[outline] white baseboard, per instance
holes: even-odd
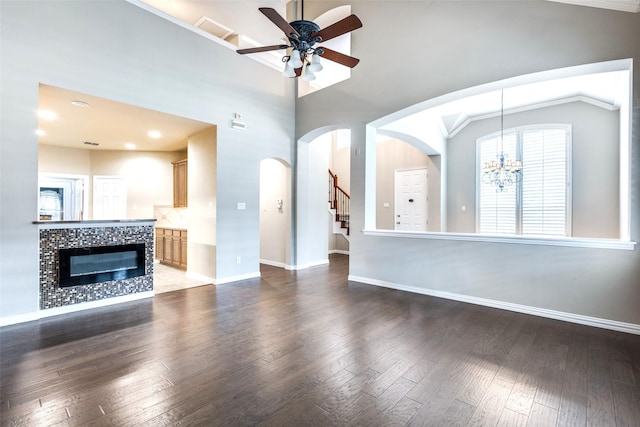
[[[214,283],[215,279],[211,277],[197,273],[193,272],[191,272],[187,270],[185,274],[186,277],[192,279],[209,283]]]
[[[216,285],[220,285],[250,279],[259,278],[261,277],[260,272],[254,272],[256,273],[251,273],[243,275],[233,276],[225,278],[219,279],[215,279],[212,283]]]
[[[329,263],[329,259],[327,257],[327,259],[314,262],[310,263],[293,266],[289,266],[291,267],[286,269],[290,270],[301,270],[317,266],[326,265],[330,264]]]
[[[146,291],[132,294],[99,300],[42,310],[36,312],[13,316],[9,316],[0,318],[0,326],[4,326],[32,321],[54,316],[76,312],[113,305],[137,300],[154,297],[154,291]]]
[[[574,323],[606,329],[633,334],[640,335],[640,325],[593,317],[523,305],[481,298],[459,294],[404,285],[359,276],[349,275],[348,280],[362,283],[420,294],[453,300],[479,305],[512,311],[527,314]]]
[[[349,255],[349,251],[335,249],[333,250],[329,250],[329,254],[338,254]]]
[[[41,319],[40,318],[39,312],[33,312],[24,314],[17,315],[0,317],[0,327],[23,323],[37,320]]]
[[[260,264],[263,264],[275,267],[282,268],[288,270],[292,270],[293,268],[294,267],[290,265],[285,263],[274,261],[262,259],[260,259]]]

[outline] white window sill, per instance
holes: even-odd
[[[459,233],[448,233],[426,232],[411,231],[377,230],[362,230],[363,234],[367,236],[395,237],[425,239],[432,240],[445,240],[478,242],[501,243],[552,246],[577,247],[606,249],[629,250],[635,250],[636,242],[613,239],[581,238],[563,238],[541,237],[506,236],[486,235]]]

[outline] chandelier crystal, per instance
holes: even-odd
[[[522,173],[523,165],[521,160],[507,160],[508,155],[504,153],[504,92],[502,89],[501,94],[501,122],[500,145],[500,151],[497,155],[495,161],[485,162],[483,169],[482,181],[488,184],[494,184],[496,187],[496,192],[500,192],[507,191],[507,187],[519,182],[522,178]]]

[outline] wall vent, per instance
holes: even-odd
[[[100,144],[96,142],[86,141],[84,141],[83,144],[86,145],[95,146],[99,146]]]
[[[225,40],[234,33],[233,30],[205,16],[203,16],[195,23],[195,27],[199,28],[224,40]]]

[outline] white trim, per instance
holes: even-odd
[[[0,326],[4,326],[31,321],[54,316],[82,311],[96,308],[109,306],[154,297],[154,291],[147,291],[110,298],[65,306],[42,310],[35,312],[14,316],[0,318]]]
[[[629,323],[558,311],[488,299],[475,297],[454,293],[444,291],[440,291],[393,283],[364,277],[349,275],[348,280],[376,286],[388,288],[425,295],[453,300],[527,314],[595,327],[634,334],[640,336],[640,325]]]
[[[330,264],[329,263],[329,259],[327,257],[327,259],[299,265],[291,266],[291,268],[287,268],[287,269],[294,270],[301,270],[317,266],[326,265]]]
[[[284,263],[282,262],[273,261],[262,259],[259,260],[260,264],[263,264],[271,266],[285,269],[290,270],[292,269],[292,266]]]
[[[0,327],[2,327],[16,324],[39,320],[40,318],[39,311],[29,313],[17,315],[0,317]]]
[[[349,255],[349,251],[342,250],[336,249],[332,249],[334,250],[329,250],[329,254],[336,254]]]
[[[206,282],[210,284],[214,283],[215,279],[209,276],[204,275],[190,271],[187,270],[185,274],[187,278]]]
[[[254,272],[256,273],[252,273],[241,275],[233,276],[225,278],[218,280],[213,280],[213,284],[216,285],[220,285],[250,279],[259,278],[261,277],[260,272]]]
[[[529,105],[505,109],[504,114],[505,116],[518,113],[561,105],[574,102],[583,102],[610,111],[620,110],[620,106],[615,103],[613,104],[596,99],[588,96],[579,95],[561,99],[535,103]],[[470,117],[466,117],[464,121],[458,124],[449,132],[443,132],[446,138],[451,138],[455,136],[472,122],[483,120],[495,117],[500,117],[501,114],[499,110],[498,112],[488,113]]]
[[[580,6],[600,8],[635,13],[640,12],[640,0],[618,0],[614,1],[608,0],[546,0],[550,1]]]
[[[635,250],[636,242],[613,239],[579,238],[564,238],[542,237],[518,236],[507,236],[487,235],[459,233],[421,232],[386,230],[362,230],[363,235],[370,236],[425,239],[432,240],[468,241],[475,242],[519,244],[551,246],[573,247],[607,249],[628,250]]]

